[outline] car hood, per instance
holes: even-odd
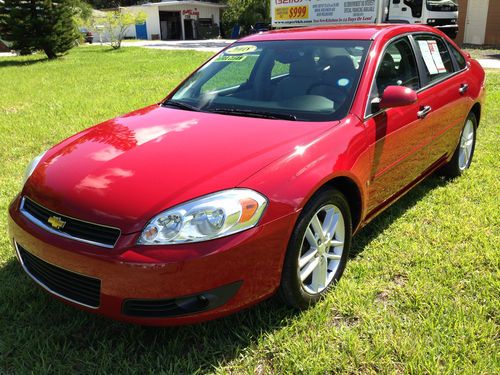
[[[73,136],[48,151],[26,184],[23,193],[42,205],[54,211],[83,220],[118,227],[125,233],[139,232],[148,220],[161,211],[175,205],[209,193],[238,186],[239,183],[281,156],[310,141],[335,124],[331,123],[313,123],[240,117],[172,109],[154,105],[105,122]]]

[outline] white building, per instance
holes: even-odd
[[[185,1],[165,0],[160,2],[148,3],[141,5],[123,8],[128,11],[135,12],[144,12],[148,16],[145,25],[136,25],[136,28],[131,27],[127,34],[127,37],[134,37],[138,39],[161,40],[187,40],[200,39],[218,36],[221,18],[221,12],[225,5],[221,4],[203,1]]]

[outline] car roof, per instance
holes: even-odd
[[[396,24],[359,24],[355,25],[317,26],[275,30],[256,34],[241,39],[238,41],[251,42],[271,40],[311,40],[326,39],[349,40],[373,40],[379,37],[387,36],[391,37],[399,34],[411,32],[435,32],[434,28],[424,25]]]

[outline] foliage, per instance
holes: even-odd
[[[93,17],[90,22],[89,27],[93,30],[99,33],[103,32],[98,28],[102,27],[110,39],[110,43],[113,49],[118,49],[121,47],[121,43],[130,27],[137,24],[141,24],[145,22],[148,16],[142,11],[136,13],[128,11],[122,8],[118,8],[113,10],[104,12],[105,15]]]
[[[65,138],[94,124],[159,101],[210,54],[192,51],[167,51],[129,47],[116,51],[100,47],[79,47],[70,51],[63,61],[47,61],[40,55],[0,59],[0,74],[7,84],[0,91],[0,213],[0,329],[0,374],[207,374],[499,374],[500,289],[499,264],[500,232],[498,140],[500,136],[500,70],[487,72],[487,97],[478,132],[478,143],[471,168],[460,178],[450,181],[434,176],[425,180],[354,237],[353,250],[343,278],[321,303],[302,313],[294,313],[271,300],[227,318],[190,327],[150,328],[122,324],[66,305],[50,297],[23,272],[16,258],[6,229],[8,204],[19,191],[24,168],[31,158]]]
[[[75,16],[77,20],[77,24],[81,26],[81,22],[85,22],[89,20],[92,15],[93,8],[92,7],[89,3],[84,0],[73,0],[75,4],[75,11],[76,15]]]
[[[74,19],[77,14],[76,0],[5,0],[0,6],[0,33],[5,40],[13,43],[12,48],[23,54],[28,54],[38,50],[43,50],[49,59],[55,58],[73,47],[78,36]]]
[[[159,2],[162,0],[85,0],[90,4],[96,9],[110,9],[127,6],[138,5],[149,2]],[[224,2],[224,0],[207,0],[213,2]]]
[[[139,0],[85,0],[90,4],[96,9],[111,9],[116,8],[122,6],[127,6],[136,5],[141,3],[148,2],[149,1]]]
[[[270,0],[227,0],[227,6],[223,13],[223,22],[226,28],[231,28],[233,25],[238,24],[243,28],[244,32],[249,32],[252,26],[257,22],[270,22]]]

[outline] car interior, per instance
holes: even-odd
[[[285,45],[272,48],[264,48],[229,61],[214,62],[205,68],[208,74],[200,74],[195,80],[183,93],[183,100],[187,99],[196,100],[206,111],[215,108],[250,108],[269,111],[292,112],[299,119],[315,121],[328,120],[333,116],[344,116],[352,100],[368,45],[357,46],[352,43],[347,46],[332,46],[327,43],[317,43],[321,45],[308,45],[304,43],[301,47],[292,49]]]

